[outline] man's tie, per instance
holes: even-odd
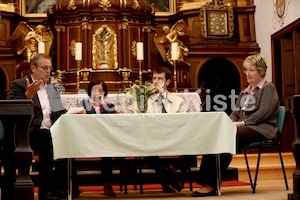
[[[162,113],[167,113],[166,109],[165,108],[163,101],[162,103]]]
[[[160,95],[160,97],[162,108],[162,113],[167,113],[166,109],[165,108],[163,99],[163,95]]]

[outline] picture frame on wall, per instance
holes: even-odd
[[[210,36],[226,36],[228,35],[228,31],[227,16],[228,15],[226,10],[206,10],[207,22],[207,35]]]
[[[57,0],[20,0],[21,6],[21,12],[23,16],[28,17],[47,17],[47,13],[49,5],[53,5],[57,3]]]
[[[149,4],[154,3],[155,15],[156,16],[167,16],[172,15],[176,13],[176,0],[147,0]]]
[[[222,3],[223,2],[219,2],[218,1],[217,6],[215,2],[210,4],[205,5],[200,8],[200,16],[199,14],[200,20],[201,34],[205,37],[203,38],[212,39],[229,39],[232,37],[234,29],[234,19],[233,10],[231,6],[227,6]]]

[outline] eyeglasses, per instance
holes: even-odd
[[[247,74],[253,74],[257,71],[255,70],[249,69],[251,70],[244,70],[244,73]]]
[[[53,67],[51,66],[37,66],[41,68],[45,71],[49,70],[52,71],[53,69]]]

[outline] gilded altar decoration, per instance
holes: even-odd
[[[20,56],[25,50],[26,52],[26,58],[28,62],[38,53],[38,43],[40,42],[44,42],[45,44],[45,55],[49,55],[52,44],[54,37],[52,32],[51,31],[47,31],[45,27],[42,25],[37,25],[35,29],[31,28],[26,22],[20,22],[19,24],[11,36],[9,40],[9,41],[13,41],[22,36],[22,35],[25,36],[24,40],[25,46],[17,52]]]
[[[115,32],[107,25],[103,25],[93,34],[92,39],[92,61],[93,69],[118,69],[117,54],[117,36]]]
[[[122,73],[123,81],[129,81],[129,77],[131,73],[130,71],[123,71],[122,69]]]
[[[75,10],[76,9],[75,0],[69,0],[69,1],[68,5],[67,10]]]
[[[104,11],[108,11],[108,8],[112,6],[110,0],[100,0],[99,3],[99,7],[103,9]]]
[[[76,41],[74,40],[71,41],[71,47],[70,45],[69,49],[71,53],[71,55],[75,57],[76,49]]]
[[[141,10],[141,7],[138,1],[139,0],[133,0],[133,3],[132,8],[136,10]]]
[[[180,20],[174,24],[171,28],[168,26],[164,26],[163,29],[165,33],[164,35],[160,35],[156,34],[154,37],[154,42],[163,59],[164,62],[169,62],[173,65],[173,61],[171,59],[171,43],[177,42],[178,44],[178,60],[177,62],[186,64],[187,65],[191,65],[183,59],[189,54],[189,50],[179,38],[180,36],[194,37],[192,33],[188,28],[187,24],[182,20]],[[166,47],[167,45],[167,50],[165,49]]]
[[[233,10],[229,3],[228,5],[223,4],[222,0],[214,0],[200,8],[200,15],[201,33],[205,38],[218,39],[228,39],[232,37],[234,29],[234,21]]]
[[[131,51],[133,56],[136,57],[137,57],[137,42],[134,40],[133,39],[131,46]]]

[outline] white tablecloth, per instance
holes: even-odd
[[[111,102],[115,105],[115,109],[120,113],[133,113],[134,111],[134,104],[130,104],[126,101],[126,97],[125,94],[121,93],[122,94],[108,94],[107,98],[107,102]],[[186,107],[187,112],[199,112],[201,107],[201,100],[198,93],[194,92],[188,92],[186,93],[176,93],[176,94],[184,99],[185,103],[185,109]],[[89,98],[87,94],[62,94],[61,96],[64,107],[65,106],[67,110],[71,107],[77,107],[78,104],[81,100]]]
[[[232,154],[236,154],[236,127],[224,112],[194,112],[196,113],[136,114],[115,114],[99,115],[95,114],[85,115],[67,114],[63,115],[55,122],[51,128],[51,132],[53,141],[54,155],[55,158],[105,157],[147,156],[197,155],[206,154],[216,154],[228,152]]]

